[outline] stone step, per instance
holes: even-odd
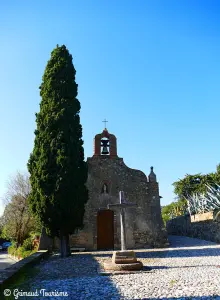
[[[114,261],[112,260],[113,263],[120,264],[127,264],[136,263],[137,261],[137,259],[135,258],[121,259],[117,259],[117,257]]]
[[[104,269],[107,270],[113,270],[117,271],[126,270],[141,270],[143,269],[143,265],[142,262],[138,262],[129,264],[116,264],[112,262],[104,262]]]
[[[118,256],[124,256],[135,257],[136,256],[134,251],[132,250],[122,250],[120,251],[115,251],[115,255]]]
[[[136,257],[133,256],[127,256],[123,255],[125,256],[119,255],[116,254],[115,258],[120,259],[129,259],[127,258],[131,259]]]
[[[85,251],[85,248],[76,248],[72,247],[70,248],[71,252],[81,252]]]

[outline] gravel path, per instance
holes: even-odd
[[[68,296],[55,297],[57,296],[42,297],[42,291],[39,297],[31,297],[31,299],[73,299],[77,300],[90,299],[148,299],[220,299],[220,246],[214,243],[186,237],[172,236],[170,238],[171,247],[164,249],[145,249],[136,251],[137,257],[142,261],[144,265],[152,267],[152,271],[145,273],[132,274],[108,276],[98,276],[96,270],[98,265],[103,263],[103,261],[110,258],[112,252],[91,252],[74,254],[72,257],[63,259],[55,256],[36,267],[39,268],[38,274],[27,282],[25,287],[21,287],[23,291],[33,291],[43,289],[47,292],[66,292]]]

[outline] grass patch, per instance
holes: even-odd
[[[33,278],[37,276],[40,271],[40,270],[39,266],[28,265],[20,270],[11,280],[11,281],[8,285],[4,287],[4,289],[8,289],[11,291],[11,295],[6,297],[9,300],[14,300],[15,298],[13,294],[14,289],[25,292],[32,291],[31,288],[31,283],[33,280]]]
[[[29,266],[22,268],[18,273],[18,274],[13,277],[12,282],[7,287],[8,289],[12,289],[19,288],[22,286],[22,290],[24,285],[27,285],[28,288],[28,283],[30,279],[32,280],[40,271],[40,270],[39,266]]]
[[[177,282],[178,281],[174,279],[170,281],[170,286],[173,287]]]

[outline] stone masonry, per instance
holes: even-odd
[[[168,233],[171,235],[187,236],[197,238],[204,240],[220,243],[220,220],[215,218],[215,212],[209,212],[207,213],[195,215],[190,217],[189,215],[181,216],[175,218],[168,221],[166,225]]]
[[[126,211],[126,233],[127,247],[130,249],[152,247],[160,247],[167,246],[167,234],[162,222],[161,213],[159,190],[158,184],[152,167],[148,177],[142,172],[138,170],[132,169],[126,166],[122,158],[117,157],[117,148],[116,137],[104,129],[102,133],[95,136],[94,143],[94,156],[87,159],[88,167],[88,176],[87,185],[89,192],[89,199],[86,205],[84,220],[84,228],[80,231],[70,237],[70,245],[73,247],[83,247],[89,250],[97,250],[97,212],[101,210],[107,210],[107,205],[112,204],[119,203],[119,191],[124,191],[125,197],[128,201],[136,203],[137,207],[128,208]],[[120,226],[119,213],[114,210],[114,249],[120,248]]]

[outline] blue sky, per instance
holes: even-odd
[[[104,129],[102,119],[107,118],[109,131],[116,135],[118,142],[118,153],[129,167],[142,170],[148,175],[152,164],[159,182],[163,205],[170,203],[174,198],[172,183],[187,174],[214,172],[220,160],[219,150],[220,146],[219,134],[220,122],[219,114],[220,104],[220,1],[154,1],[94,1],[42,1],[5,1],[0,3],[0,35],[1,39],[0,56],[0,133],[1,140],[0,155],[0,198],[5,194],[7,181],[17,170],[25,171],[28,159],[33,147],[35,125],[35,112],[39,111],[40,96],[39,89],[43,73],[51,52],[55,46],[65,44],[73,57],[73,62],[77,72],[76,78],[79,88],[78,98],[81,103],[81,120],[86,158],[93,155],[93,137]],[[3,202],[0,207],[0,214],[3,210]]]

